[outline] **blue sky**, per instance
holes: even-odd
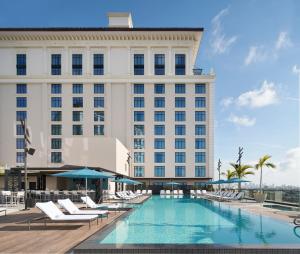
[[[294,0],[250,0],[246,1],[190,0],[185,1],[171,0],[112,0],[108,1],[94,0],[87,1],[71,0],[66,1],[58,0],[30,0],[24,1],[0,0],[0,27],[21,27],[74,26],[78,27],[89,26],[107,26],[107,20],[106,13],[112,11],[126,11],[132,13],[135,27],[204,27],[205,31],[197,61],[197,66],[208,72],[212,67],[217,75],[215,90],[215,158],[223,160],[223,170],[228,169],[228,161],[235,161],[238,146],[244,146],[244,163],[254,163],[262,154],[271,154],[278,167],[274,172],[266,172],[264,176],[265,182],[269,184],[300,184],[299,111],[299,92],[298,75],[295,68],[300,68],[300,1]],[[256,176],[250,180],[256,181]]]

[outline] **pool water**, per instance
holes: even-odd
[[[231,207],[227,204],[202,199],[180,198],[161,198],[158,196],[153,196],[142,205],[137,208],[127,217],[117,222],[111,232],[104,236],[99,235],[99,239],[98,243],[103,244],[236,244],[240,245],[247,244],[300,244],[300,240],[294,232],[294,227],[289,223],[263,216],[257,216],[236,208]]]

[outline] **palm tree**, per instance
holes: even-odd
[[[234,171],[234,176],[235,176],[240,179],[241,179],[246,176],[248,175],[252,175],[255,173],[252,171],[248,169],[253,168],[251,165],[242,165],[241,163],[241,165],[233,163],[231,163],[229,164],[233,167]],[[238,188],[240,192],[241,187],[241,183],[238,183]]]
[[[264,156],[260,158],[258,163],[255,165],[255,169],[260,170],[260,193],[262,193],[262,171],[263,167],[273,168],[277,167],[272,163],[267,161],[272,157],[269,155],[264,155]]]
[[[220,173],[225,176],[227,180],[228,180],[232,179],[235,175],[235,172],[229,169],[225,172]]]

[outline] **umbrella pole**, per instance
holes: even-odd
[[[87,207],[87,178],[85,178],[85,182],[86,192],[86,209]]]

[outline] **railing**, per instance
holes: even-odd
[[[193,71],[193,75],[202,75],[203,69],[199,68],[194,68]]]

